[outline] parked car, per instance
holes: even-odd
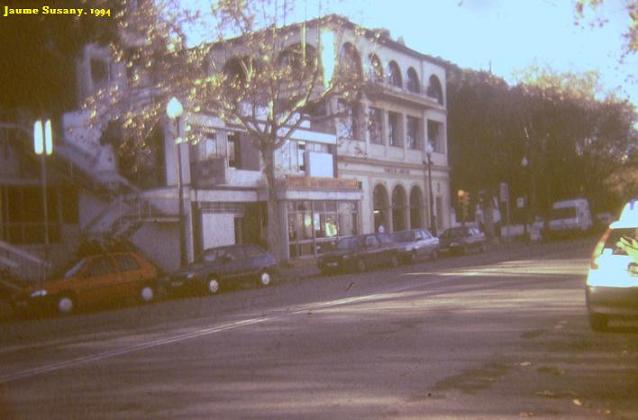
[[[366,234],[341,238],[336,244],[334,250],[325,253],[320,256],[318,260],[318,266],[321,272],[325,274],[340,271],[352,271],[365,272],[368,268],[389,265],[395,267],[399,264],[399,246],[391,239],[390,235],[381,233]]]
[[[245,245],[233,245],[206,249],[199,258],[185,268],[176,271],[162,280],[162,285],[168,293],[174,293],[182,291],[190,291],[201,292],[212,295],[219,293],[223,289],[248,284],[263,287],[270,286],[277,271],[277,264],[275,258],[257,245],[247,244]]]
[[[433,260],[437,259],[439,250],[439,239],[431,234],[427,229],[413,229],[393,233],[392,238],[399,246],[400,257],[404,261],[413,263],[420,258],[425,256]]]
[[[612,223],[597,244],[593,252],[587,277],[586,292],[586,300],[591,328],[596,331],[602,331],[607,329],[609,318],[631,318],[638,319],[638,200],[626,205],[619,220]]]
[[[459,226],[446,229],[439,238],[440,242],[439,248],[441,252],[445,252],[461,254],[466,254],[473,251],[484,252],[487,247],[487,240],[485,235],[477,226]]]
[[[26,313],[43,309],[53,309],[61,315],[66,315],[76,311],[78,307],[85,307],[135,297],[141,302],[146,303],[153,301],[156,296],[158,270],[152,263],[136,252],[119,252],[88,256],[76,262],[60,276],[44,282],[37,282],[21,290],[13,295],[11,299],[12,305],[17,312]]]

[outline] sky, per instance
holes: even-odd
[[[603,93],[611,92],[628,99],[638,108],[638,52],[623,59],[624,33],[629,25],[629,18],[624,7],[624,0],[605,0],[595,13],[588,7],[584,18],[577,22],[574,0],[272,0],[281,5],[290,2],[295,4],[296,10],[289,23],[311,19],[323,14],[336,13],[347,17],[354,22],[368,28],[387,28],[394,39],[403,38],[407,46],[422,53],[444,59],[464,68],[490,71],[513,85],[518,81],[522,71],[531,66],[548,67],[557,72],[583,73],[594,70],[599,72]],[[605,24],[597,26],[598,19],[604,19]],[[208,3],[203,0],[193,0],[193,3]]]

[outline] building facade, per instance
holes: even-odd
[[[424,226],[438,233],[450,224],[450,201],[444,63],[406,47],[383,31],[361,30],[343,17],[331,21],[340,34],[331,46],[338,54],[337,63],[359,71],[366,83],[355,101],[345,102],[335,97],[324,105],[333,110],[346,110],[328,123],[303,123],[276,152],[277,184],[285,254],[289,258],[312,256],[340,237],[381,230],[389,232]],[[68,229],[64,222],[70,222],[74,240],[66,244],[67,254],[82,239],[127,239],[166,271],[178,267],[181,253],[190,262],[205,248],[236,243],[265,243],[266,213],[263,162],[250,137],[240,126],[203,112],[186,109],[176,121],[168,118],[157,127],[144,177],[131,178],[128,171],[131,164],[108,139],[109,126],[92,125],[87,111],[66,113],[56,138],[56,159],[75,173],[73,194],[58,200],[56,226]],[[106,86],[115,84],[126,89],[127,72],[123,65],[112,62],[106,49],[89,44],[77,60],[77,88],[80,101]],[[287,38],[290,44],[303,42],[318,50],[316,28],[309,26]],[[227,62],[234,58],[233,48],[224,47],[210,59]],[[19,248],[21,243],[2,233],[2,244]],[[28,188],[37,186],[37,174],[29,175]],[[11,214],[7,201],[18,202],[13,198],[2,203],[4,214]],[[14,228],[11,223],[3,225],[4,232]],[[57,247],[64,252],[64,243]]]

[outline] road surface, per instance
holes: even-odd
[[[485,254],[443,259],[369,273],[314,278],[280,284],[269,289],[241,290],[214,297],[177,299],[146,306],[109,309],[65,318],[0,323],[0,419],[41,418],[199,418],[310,419],[471,417],[496,418],[513,417],[638,418],[638,329],[634,323],[614,324],[610,333],[593,333],[587,323],[583,286],[593,239],[490,251]]]

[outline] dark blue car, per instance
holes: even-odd
[[[252,244],[248,245],[235,245],[206,249],[198,259],[186,267],[170,274],[163,282],[163,287],[170,293],[189,290],[202,292],[208,294],[217,294],[220,290],[242,285],[256,285],[260,287],[265,287],[271,285],[275,274],[277,265],[274,257],[260,247]]]

